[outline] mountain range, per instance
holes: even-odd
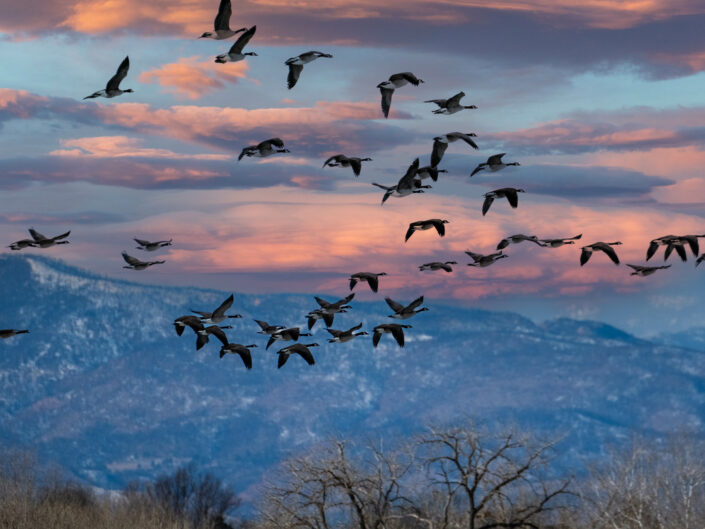
[[[281,370],[276,367],[277,344],[265,352],[266,337],[258,335],[254,318],[285,325],[305,325],[305,314],[317,305],[310,294],[236,295],[233,310],[244,318],[229,320],[231,342],[260,344],[253,352],[254,368],[248,372],[234,354],[220,359],[217,339],[197,353],[194,334],[188,329],[178,338],[171,322],[191,309],[212,310],[230,293],[179,287],[149,286],[101,277],[45,257],[4,254],[0,256],[0,328],[28,328],[32,332],[0,342],[0,441],[3,446],[28,448],[94,486],[112,489],[138,478],[151,478],[190,460],[230,482],[249,500],[269,468],[289,455],[308,450],[327,436],[339,435],[358,440],[391,439],[420,431],[426,425],[452,423],[470,418],[497,427],[513,423],[546,436],[563,437],[558,449],[565,464],[577,467],[634,432],[657,437],[682,429],[701,431],[705,417],[705,328],[644,340],[603,323],[559,318],[538,324],[519,314],[446,306],[427,299],[429,310],[410,319],[406,346],[400,349],[388,334],[375,349],[368,335],[346,344],[329,344],[321,321],[314,328],[316,366],[307,366],[300,357],[292,357]],[[360,322],[368,333],[391,313],[380,295],[380,302],[353,302],[350,312],[336,316],[335,328],[346,329]],[[333,300],[345,296],[346,285],[325,298]]]

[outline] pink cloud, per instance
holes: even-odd
[[[177,98],[198,99],[204,95],[218,89],[224,88],[227,83],[236,83],[239,79],[246,79],[246,73],[249,67],[246,61],[224,66],[217,65],[211,60],[199,61],[197,57],[179,58],[177,63],[165,64],[160,68],[147,71],[140,74],[138,81],[151,84],[156,83],[165,88],[165,92],[174,94]]]
[[[167,149],[142,148],[142,141],[138,139],[124,136],[100,136],[71,139],[60,139],[60,144],[65,148],[52,151],[48,154],[55,156],[82,157],[110,158],[131,157],[182,159],[218,160],[227,160],[231,156],[216,154],[184,154],[176,153]]]

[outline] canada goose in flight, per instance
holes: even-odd
[[[240,344],[231,343],[222,346],[220,352],[220,358],[223,358],[227,353],[239,355],[242,360],[244,365],[248,370],[252,369],[252,358],[250,350],[252,348],[259,347],[255,344],[244,345]]]
[[[485,267],[489,266],[493,264],[500,259],[508,257],[509,256],[505,254],[500,250],[499,252],[485,255],[476,253],[469,251],[464,252],[473,259],[474,263],[468,263],[468,266],[479,267]]]
[[[118,68],[114,76],[106,83],[106,88],[95,92],[92,94],[83,98],[84,100],[99,97],[112,98],[120,95],[124,93],[132,93],[133,89],[127,89],[123,90],[119,88],[120,83],[126,76],[128,72],[130,64],[129,61],[129,56],[126,56]]]
[[[482,215],[485,216],[493,202],[497,198],[506,198],[512,208],[518,208],[518,193],[525,192],[523,189],[509,188],[501,188],[484,194],[485,199],[482,208]]]
[[[705,254],[703,254],[696,260],[695,265],[697,268],[705,259]]]
[[[431,185],[422,185],[420,180],[416,180],[415,177],[419,167],[419,158],[416,158],[409,167],[404,175],[395,186],[389,187],[375,183],[371,184],[375,186],[384,189],[385,193],[382,200],[383,205],[389,197],[392,196],[400,198],[408,196],[414,193],[420,193],[424,192],[423,189],[431,188]]]
[[[388,297],[384,297],[386,302],[395,313],[395,314],[388,316],[395,319],[408,319],[421,312],[430,310],[426,307],[415,310],[424,302],[424,297],[421,296],[405,306],[404,306]]]
[[[449,133],[435,137],[431,157],[431,166],[436,167],[440,162],[449,144],[459,140],[463,140],[475,150],[480,149],[472,138],[478,136],[474,133],[449,132]]]
[[[406,243],[415,231],[424,230],[435,229],[440,237],[445,237],[445,224],[449,222],[448,220],[438,219],[429,219],[427,220],[418,221],[410,223],[405,236],[405,241]]]
[[[634,270],[630,275],[634,275],[644,277],[654,274],[657,270],[667,269],[671,267],[671,265],[660,266],[656,266],[652,267],[628,264],[626,265]]]
[[[279,330],[284,329],[284,326],[278,325],[271,325],[267,323],[269,322],[254,319],[254,321],[258,324],[261,330],[256,332],[259,334],[270,335]]]
[[[694,256],[698,258],[699,252],[699,245],[698,238],[705,238],[705,235],[684,235],[682,236],[678,236],[677,239],[682,245],[688,244]]]
[[[575,244],[575,241],[581,239],[582,234],[572,237],[568,238],[550,239],[540,239],[540,242],[544,243],[545,246],[553,248],[557,248],[569,244]]]
[[[447,99],[438,99],[423,101],[426,103],[433,103],[440,107],[432,111],[435,114],[446,114],[451,115],[465,109],[477,109],[478,107],[474,105],[466,106],[460,105],[460,101],[466,94],[462,91]]]
[[[14,242],[7,247],[14,251],[18,251],[28,247],[37,247],[37,242],[33,239],[22,239]]]
[[[279,330],[271,334],[267,344],[265,349],[267,349],[276,341],[296,341],[302,336],[311,336],[310,333],[302,333],[298,327],[293,327]]]
[[[319,297],[313,296],[323,311],[328,314],[334,314],[343,310],[343,309],[350,308],[347,304],[354,299],[355,294],[351,292],[348,296],[333,303],[331,303]]]
[[[326,327],[330,327],[333,324],[334,320],[335,313],[331,314],[326,313],[323,309],[319,308],[309,312],[306,316],[307,320],[308,329],[312,330],[318,320],[323,319]],[[347,312],[344,308],[338,312]]]
[[[69,231],[51,238],[49,238],[38,232],[32,228],[30,228],[29,231],[34,241],[34,246],[37,246],[43,249],[51,247],[55,245],[69,244],[69,241],[63,240],[70,235],[71,231]]]
[[[160,248],[172,245],[172,239],[161,241],[150,242],[150,241],[135,238],[133,239],[139,246],[135,248],[143,250],[150,252],[154,251]]]
[[[233,305],[234,299],[234,295],[232,294],[212,312],[204,312],[191,309],[191,312],[200,315],[200,318],[203,323],[213,324],[217,324],[227,319],[243,318],[240,314],[230,315],[226,315],[227,310]]]
[[[503,163],[502,158],[507,153],[501,153],[490,156],[485,163],[481,163],[474,169],[470,175],[471,177],[483,170],[489,169],[491,172],[495,172],[505,168],[509,166],[521,166],[518,162]]]
[[[322,57],[329,58],[334,57],[330,54],[317,51],[310,51],[301,54],[295,57],[290,58],[284,62],[289,68],[287,80],[288,89],[292,89],[296,84],[303,69],[304,65]]]
[[[373,346],[377,347],[382,335],[385,334],[392,334],[392,335],[400,347],[404,347],[405,342],[403,329],[413,328],[409,325],[391,323],[377,325],[373,330]]]
[[[507,237],[501,240],[498,244],[496,248],[497,250],[501,250],[505,248],[511,244],[518,244],[525,241],[533,242],[539,246],[544,247],[548,245],[538,240],[536,235],[529,236],[522,234],[516,234]]]
[[[342,154],[338,154],[329,158],[324,162],[323,167],[329,166],[330,167],[351,167],[356,177],[360,175],[362,166],[361,162],[366,161],[372,161],[371,158],[348,157]]]
[[[185,328],[189,327],[196,333],[204,327],[199,317],[192,315],[185,315],[175,319],[173,323],[178,336],[182,336]]]
[[[315,365],[315,360],[309,348],[312,347],[318,346],[318,343],[306,344],[296,343],[283,348],[277,352],[278,356],[278,368],[281,368],[287,361],[291,354],[298,354],[310,365]]]
[[[220,3],[217,15],[214,21],[214,32],[205,32],[198,38],[209,38],[217,40],[221,40],[229,38],[238,33],[246,31],[247,28],[241,28],[234,31],[230,29],[229,24],[232,12],[231,0],[221,0]]]
[[[387,118],[390,110],[392,97],[395,90],[407,84],[411,84],[417,86],[425,81],[418,78],[411,72],[404,72],[391,75],[388,80],[380,83],[376,87],[380,89],[381,97],[381,106],[385,118]]]
[[[649,247],[647,248],[646,257],[647,262],[655,254],[659,246],[666,246],[670,244],[674,240],[678,237],[674,235],[667,235],[665,236],[659,237],[650,241]]]
[[[247,52],[243,53],[243,49],[249,42],[255,33],[257,28],[256,25],[243,32],[227,53],[216,56],[215,62],[222,64],[229,62],[237,62],[243,60],[247,56],[257,56],[257,53],[253,52]]]
[[[683,262],[687,262],[687,254],[684,242],[677,238],[668,243],[664,255],[664,261],[668,260],[674,249]]]
[[[362,323],[361,323],[345,331],[338,330],[334,329],[325,329],[334,337],[328,340],[331,343],[344,343],[352,340],[358,336],[368,335],[368,333],[364,331],[356,333],[354,333],[362,327]]]
[[[423,180],[427,178],[431,178],[435,183],[438,179],[439,173],[447,173],[448,171],[444,169],[439,169],[433,166],[428,165],[418,169],[414,178],[418,178],[419,180]]]
[[[245,147],[241,152],[238,158],[238,162],[244,157],[258,157],[263,158],[278,153],[289,153],[290,151],[284,148],[284,142],[279,138],[271,138],[256,145]]]
[[[23,329],[24,330],[6,329],[1,329],[0,332],[0,339],[7,339],[16,336],[16,335],[29,333],[29,330]]]
[[[211,334],[220,340],[223,345],[227,346],[229,342],[223,330],[224,329],[231,329],[233,326],[224,326],[212,325],[207,327],[204,327],[196,331],[197,335],[196,349],[200,350],[203,346],[209,342],[209,337]]]
[[[374,293],[378,293],[378,277],[388,275],[384,272],[380,273],[362,272],[351,274],[349,286],[352,291],[359,280],[359,282],[367,282],[370,288]]]
[[[159,264],[163,264],[167,261],[162,260],[156,261],[142,261],[130,255],[123,251],[122,256],[124,260],[128,265],[122,268],[141,271],[146,269],[151,266]]]
[[[434,262],[426,263],[418,267],[420,271],[425,271],[430,270],[432,271],[443,270],[448,273],[451,273],[453,270],[451,266],[458,263],[454,261],[448,261],[446,262]]]
[[[583,247],[580,258],[580,265],[582,266],[587,263],[594,251],[602,251],[618,266],[620,262],[615,250],[611,247],[615,245],[622,245],[620,241],[607,243],[603,242],[594,243]]]

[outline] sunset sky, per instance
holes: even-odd
[[[629,267],[617,267],[599,253],[584,267],[579,266],[580,245],[545,250],[529,243],[508,247],[510,257],[487,269],[469,268],[463,250],[489,254],[503,236],[519,233],[555,238],[584,234],[581,243],[623,241],[617,249],[623,263],[643,264],[649,240],[667,234],[705,234],[705,35],[705,4],[700,0],[549,0],[347,1],[233,0],[232,28],[258,26],[248,49],[259,54],[240,63],[214,64],[214,56],[226,52],[233,43],[196,38],[211,29],[219,0],[0,0],[0,135],[0,232],[4,246],[26,237],[29,226],[51,236],[71,229],[70,245],[22,252],[51,256],[104,275],[158,284],[193,285],[238,292],[347,293],[347,276],[358,271],[387,272],[377,296],[359,286],[362,300],[425,294],[431,307],[439,302],[521,312],[537,320],[560,316],[604,320],[641,335],[702,325],[705,314],[705,267],[671,258],[672,268],[647,278],[631,277]],[[434,136],[453,131],[476,132],[479,152],[460,142],[452,144],[439,167],[449,170],[427,193],[381,203],[382,191],[370,183],[395,184],[416,156],[427,165]],[[377,84],[400,71],[411,71],[426,82],[419,87],[405,86],[395,93],[389,120],[383,120]],[[132,66],[121,86],[136,91],[113,99],[81,100],[104,85],[127,54]],[[287,91],[285,59],[311,49],[334,54],[306,66],[296,87]],[[242,147],[280,136],[292,153],[263,160],[236,158]],[[433,115],[424,100],[451,96],[462,89],[467,95],[462,103],[480,107],[450,116]],[[484,218],[480,211],[485,191],[506,186],[525,188],[514,211],[501,199]],[[522,166],[468,178],[476,164],[501,151]],[[357,179],[348,168],[320,168],[326,157],[337,153],[370,158]],[[403,243],[408,223],[434,217],[449,220],[444,238],[422,231]],[[164,256],[167,264],[142,272],[123,270],[122,249],[140,257]],[[146,254],[135,249],[132,237],[175,240],[169,251]],[[419,272],[417,266],[433,260],[458,260],[455,272]],[[662,249],[652,263],[662,264]]]

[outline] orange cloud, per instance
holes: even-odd
[[[233,83],[246,78],[246,73],[249,67],[246,61],[220,66],[216,65],[212,60],[198,62],[198,57],[179,58],[177,63],[165,64],[160,68],[141,73],[138,79],[142,82],[151,84],[156,83],[165,88],[165,92],[174,94],[178,98],[198,99],[204,95],[215,90],[224,88],[227,83]]]

